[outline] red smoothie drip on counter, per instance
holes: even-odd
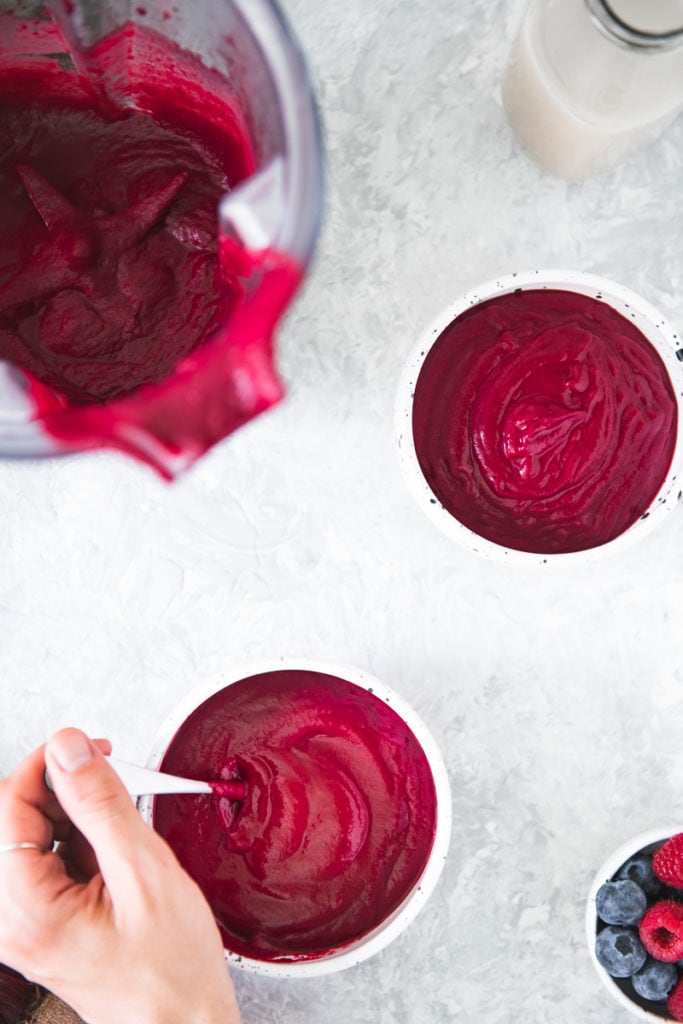
[[[242,779],[247,791],[242,803],[211,797],[162,796],[154,799],[154,826],[171,844],[182,865],[199,884],[214,911],[227,949],[260,960],[313,959],[363,936],[389,916],[418,881],[431,851],[436,824],[436,796],[431,770],[421,746],[401,718],[384,701],[344,680],[318,672],[282,670],[250,677],[224,689],[204,702],[178,730],[164,758],[160,769],[185,776]]]
[[[619,536],[647,510],[666,477],[674,453],[678,412],[669,376],[657,352],[636,326],[599,299],[551,289],[519,291],[485,301],[460,315],[442,333],[425,359],[415,390],[412,425],[417,460],[435,496],[451,514],[476,533],[503,547],[538,553],[575,552],[601,545]]]
[[[255,161],[245,121],[225,79],[154,32],[127,24],[84,54],[74,52],[53,21],[29,23],[5,14],[0,21],[0,354],[27,373],[40,422],[52,437],[71,447],[115,446],[145,458],[168,476],[283,395],[273,364],[272,333],[302,277],[299,266],[277,252],[248,253],[217,233],[217,204],[222,195],[254,172]]]

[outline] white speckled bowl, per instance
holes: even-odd
[[[154,741],[147,763],[148,768],[158,769],[169,745],[181,725],[204,701],[227,686],[253,675],[281,670],[299,670],[321,672],[346,680],[386,702],[403,720],[419,742],[431,768],[436,794],[436,827],[433,845],[427,862],[419,879],[400,905],[382,923],[365,935],[344,947],[312,960],[261,961],[237,955],[226,949],[226,959],[231,966],[260,975],[283,978],[315,977],[330,974],[358,964],[384,949],[411,923],[426,903],[438,881],[448,852],[452,817],[450,787],[443,758],[428,729],[416,713],[402,698],[383,683],[363,671],[343,665],[331,664],[305,659],[282,658],[266,662],[237,666],[218,680],[193,691],[176,706],[161,727]],[[139,799],[138,806],[143,817],[148,823],[152,823],[153,797],[146,796]]]
[[[591,886],[586,907],[586,938],[592,962],[602,982],[615,1000],[623,1007],[642,1020],[655,1024],[673,1019],[665,1013],[666,1003],[660,1003],[664,1014],[659,1014],[646,1009],[629,996],[620,983],[621,979],[612,978],[597,960],[595,953],[598,917],[595,903],[597,892],[604,883],[612,879],[621,866],[634,855],[649,848],[653,850],[670,837],[683,831],[683,825],[679,824],[666,827],[654,828],[630,839],[620,846],[604,863],[598,871]]]
[[[410,489],[426,515],[449,537],[469,550],[506,564],[530,566],[587,564],[609,553],[617,553],[656,527],[668,511],[676,505],[683,483],[683,365],[677,358],[676,351],[683,351],[683,343],[673,328],[655,308],[624,286],[592,274],[552,269],[509,274],[487,282],[462,296],[436,317],[421,334],[404,367],[398,390],[395,418],[395,433],[401,466]],[[519,289],[557,289],[600,298],[637,326],[657,351],[667,369],[678,404],[677,438],[671,465],[667,477],[644,515],[620,535],[603,545],[577,552],[553,554],[542,554],[505,548],[470,530],[441,505],[422,473],[415,450],[412,426],[413,395],[424,362],[431,348],[443,332],[458,316],[479,303]]]

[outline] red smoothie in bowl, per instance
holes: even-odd
[[[648,516],[670,473],[679,431],[678,399],[671,375],[682,376],[674,355],[675,335],[667,354],[650,339],[664,328],[654,312],[650,333],[644,332],[642,308],[622,302],[620,310],[599,288],[586,288],[586,275],[574,275],[583,287],[534,286],[533,275],[526,275],[526,286],[485,289],[483,297],[474,296],[422,346],[416,371],[411,416],[413,452],[433,504],[484,541],[506,550],[552,555],[581,552],[607,545]]]
[[[329,957],[359,943],[393,917],[420,884],[437,845],[441,858],[447,841],[448,809],[438,807],[433,763],[438,760],[440,796],[447,785],[438,753],[425,754],[425,744],[392,705],[402,701],[380,685],[360,685],[334,674],[313,669],[283,668],[244,677],[205,698],[183,721],[160,758],[160,769],[176,775],[244,781],[247,795],[240,802],[217,797],[165,796],[153,800],[153,826],[170,844],[185,869],[197,881],[213,909],[227,949],[234,956],[262,962],[307,962]]]

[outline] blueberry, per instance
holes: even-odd
[[[642,998],[653,1001],[664,1001],[677,981],[678,974],[675,964],[660,961],[648,956],[646,963],[632,978],[633,988]]]
[[[597,935],[595,950],[597,960],[611,976],[621,978],[630,977],[644,965],[647,955],[635,929],[621,926],[607,926]]]
[[[623,880],[614,882],[608,882],[602,885],[596,895],[596,911],[601,920],[608,924],[619,925],[630,925],[638,923],[647,909],[647,898],[641,887],[631,880]]]
[[[654,872],[651,861],[651,856],[640,852],[628,860],[617,872],[616,879],[621,880],[629,879],[638,884],[648,897],[655,897],[660,893],[661,883]]]

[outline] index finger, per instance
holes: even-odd
[[[36,842],[46,849],[50,849],[54,838],[65,839],[70,829],[70,822],[55,795],[45,784],[45,743],[24,759],[9,776],[0,781],[0,845],[22,842]],[[93,740],[104,754],[111,753],[111,743],[107,740]]]
[[[29,842],[36,843],[46,850],[51,848],[53,837],[53,824],[66,818],[55,796],[47,789],[44,779],[45,764],[43,744],[20,763],[10,775],[0,782],[0,845]]]

